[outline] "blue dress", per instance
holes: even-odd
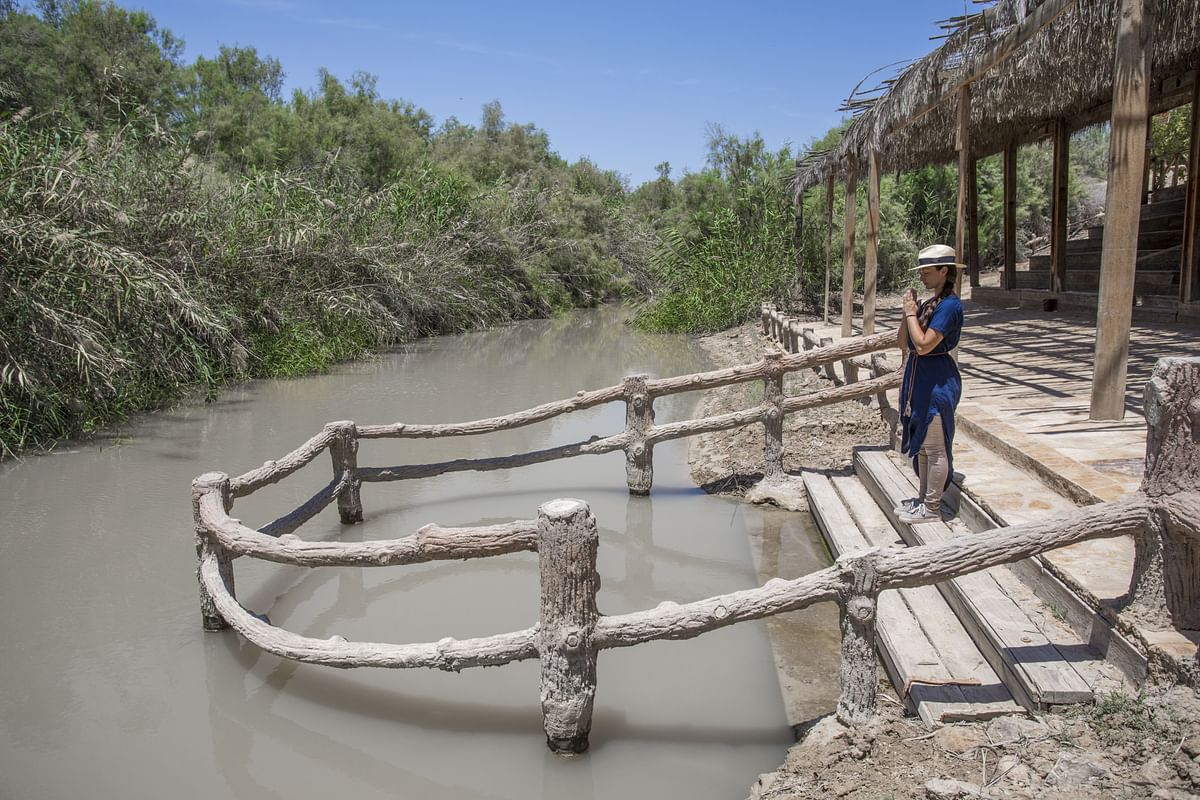
[[[954,413],[961,396],[961,380],[957,365],[949,353],[958,344],[963,322],[963,307],[960,299],[954,294],[942,299],[932,314],[928,327],[941,333],[943,337],[935,349],[925,356],[917,355],[915,347],[910,343],[900,396],[902,437],[901,451],[912,458],[914,470],[918,470],[918,456],[930,424],[936,416],[940,416],[944,431],[947,454],[950,468],[945,489],[953,478],[952,444],[955,430]],[[932,300],[926,300],[918,309],[918,317]]]

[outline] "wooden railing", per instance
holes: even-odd
[[[888,589],[931,584],[1087,539],[1135,534],[1139,560],[1130,597],[1149,603],[1164,601],[1175,618],[1200,628],[1200,359],[1163,359],[1147,391],[1147,415],[1152,425],[1143,490],[1117,502],[1080,509],[1065,518],[955,538],[936,545],[849,553],[830,567],[793,580],[773,579],[760,586],[684,604],[665,602],[652,609],[608,617],[598,612],[596,561],[599,539],[595,520],[585,502],[561,498],[541,505],[537,519],[466,529],[428,525],[406,538],[348,543],[303,541],[292,531],[336,499],[343,523],[362,520],[360,483],[426,476],[467,469],[496,469],[579,455],[626,450],[628,490],[637,495],[650,491],[654,442],[757,423],[765,426],[765,479],[782,477],[782,418],[788,411],[875,394],[897,384],[896,373],[799,397],[784,397],[781,378],[785,372],[843,360],[895,344],[892,334],[881,334],[806,353],[771,355],[753,364],[670,379],[629,378],[622,384],[504,417],[459,424],[358,426],[336,421],[289,455],[236,478],[209,472],[192,482],[202,617],[206,630],[232,627],[257,646],[286,658],[338,667],[435,668],[454,671],[534,658],[541,660],[542,708],[548,744],[555,753],[586,750],[596,683],[597,652],[663,639],[686,639],[732,624],[796,610],[829,599],[839,604],[842,636],[841,693],[836,714],[849,725],[871,718],[875,701],[874,617],[877,594]],[[532,550],[539,554],[541,597],[539,621],[530,628],[481,638],[401,645],[303,637],[272,625],[247,611],[236,601],[232,561],[242,555],[303,566],[384,566],[489,556]],[[627,404],[627,429],[617,436],[505,458],[462,460],[431,465],[373,468],[356,464],[359,438],[459,436],[515,428],[575,410],[621,400]],[[299,508],[255,531],[229,515],[235,501],[296,471],[328,449],[333,463],[333,481]],[[743,411],[660,426],[653,425],[654,397],[762,379],[767,388],[762,404]]]

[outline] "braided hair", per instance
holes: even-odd
[[[946,280],[939,294],[924,303],[920,310],[918,321],[923,331],[927,330],[936,309],[942,300],[955,294],[955,284],[957,276],[957,266],[953,264],[947,264]]]

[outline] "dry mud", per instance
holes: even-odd
[[[750,789],[750,799],[799,800],[902,798],[1028,798],[1200,800],[1200,696],[1191,688],[1162,685],[1147,686],[1136,696],[1105,686],[1094,705],[1069,707],[1060,712],[949,725],[931,731],[908,715],[881,671],[878,717],[871,725],[849,731],[830,716],[813,721],[777,771],[761,776]],[[857,403],[843,403],[789,415],[784,429],[785,469],[792,474],[802,468],[847,469],[854,445],[887,443],[891,432],[875,410]],[[688,457],[694,480],[711,492],[747,495],[761,476],[763,444],[761,427],[748,427],[694,438]],[[757,324],[749,324],[701,339],[701,345],[719,367],[752,361],[776,346],[760,335]],[[748,407],[762,399],[762,387],[752,382],[707,393],[700,412],[706,416]],[[828,380],[809,370],[786,377],[785,393],[796,394],[828,386]],[[796,510],[806,509],[802,490],[780,503]]]

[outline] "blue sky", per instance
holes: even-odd
[[[185,59],[214,55],[220,44],[248,46],[279,59],[286,74],[286,90],[314,88],[320,66],[345,79],[358,69],[377,75],[381,96],[408,100],[432,113],[438,124],[451,116],[477,124],[483,103],[499,99],[510,122],[534,123],[548,132],[553,149],[570,161],[586,156],[602,167],[620,172],[635,186],[654,177],[654,165],[668,160],[675,176],[704,167],[706,124],[714,123],[739,136],[759,131],[772,149],[791,143],[794,152],[838,122],[837,107],[859,80],[877,67],[922,55],[937,45],[927,37],[939,32],[934,21],[979,8],[959,0],[733,2],[629,2],[619,0],[591,3],[429,1],[399,2],[296,0],[117,0],[121,6],[143,9],[186,42]]]

